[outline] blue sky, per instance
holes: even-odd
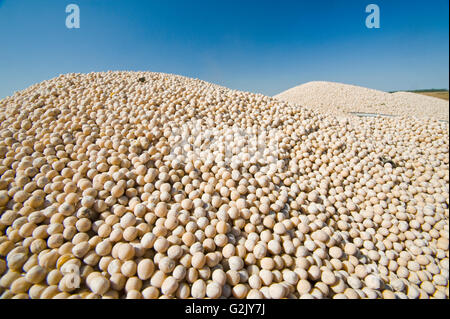
[[[235,89],[273,95],[292,87],[313,80],[336,81],[389,91],[390,90],[449,87],[449,2],[445,0],[328,0],[307,1],[267,0],[194,0],[189,1],[163,0],[146,1],[138,0],[0,0],[0,98],[39,82],[64,73],[115,70],[145,70],[184,75],[223,85]],[[365,7],[371,3],[378,4],[381,12],[381,29],[368,29],[365,25],[366,14]],[[65,7],[71,3],[79,4],[81,29],[67,29]]]

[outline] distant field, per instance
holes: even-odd
[[[442,99],[449,101],[449,91],[444,89],[426,89],[424,90],[415,90],[405,91],[408,92],[415,93],[423,95],[425,95]],[[388,93],[394,93],[399,91],[392,91]]]
[[[413,93],[417,93],[420,94],[434,97],[443,99],[448,101],[449,99],[449,91],[438,91],[434,92],[422,91],[416,91]]]

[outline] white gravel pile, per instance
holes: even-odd
[[[392,94],[385,92],[352,85],[330,82],[314,81],[292,88],[277,95],[274,97],[280,100],[312,108],[318,111],[336,115],[345,115],[351,112],[373,113],[402,116],[412,116],[420,118],[434,118],[448,121],[449,117],[449,102],[441,99],[408,92],[397,92]]]
[[[227,89],[201,81],[173,75],[145,72],[108,72],[84,74],[68,74],[40,83],[0,101],[0,298],[124,298],[135,299],[176,298],[273,298],[341,299],[376,298],[449,298],[449,187],[449,145],[448,124],[431,119],[397,118],[337,118],[261,95]]]

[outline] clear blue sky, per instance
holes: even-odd
[[[384,90],[431,88],[449,88],[449,0],[328,0],[307,1],[259,0],[192,0],[188,1],[162,0],[147,1],[129,0],[0,0],[0,98],[36,83],[63,73],[115,70],[145,70],[185,75],[220,84],[231,88],[273,95],[291,87],[313,80],[335,81]],[[371,3],[379,4],[381,12],[381,29],[367,29],[365,25],[365,6]],[[71,3],[79,4],[81,14],[81,29],[67,29],[65,7]]]

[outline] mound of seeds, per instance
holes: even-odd
[[[0,298],[405,298],[449,298],[449,209],[449,145],[448,124],[429,119],[420,121],[413,118],[360,118],[338,119],[261,95],[231,90],[201,81],[167,74],[143,72],[109,72],[84,74],[68,74],[40,83],[0,101]]]
[[[317,81],[313,81],[290,89],[275,96],[279,100],[301,105],[327,114],[348,116],[351,112],[374,113],[398,116],[413,116],[419,118],[433,118],[449,122],[449,102],[438,98],[407,92],[403,92],[389,93],[357,86],[332,82]]]

